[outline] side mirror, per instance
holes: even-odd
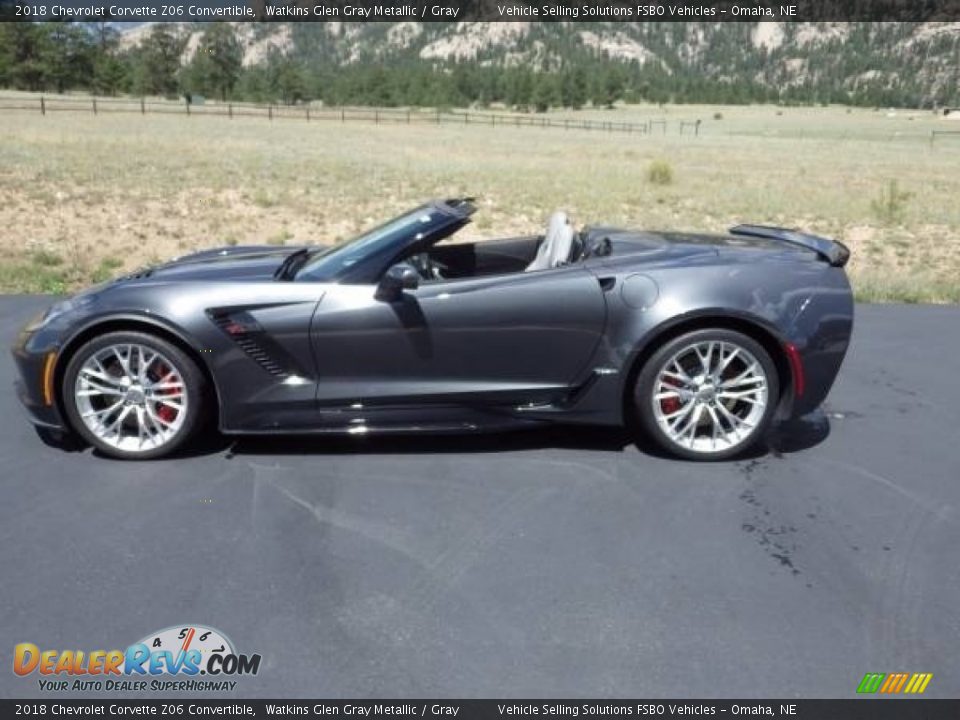
[[[375,293],[375,299],[387,302],[394,302],[400,299],[405,290],[414,290],[419,286],[420,276],[414,267],[404,262],[390,267],[380,280]]]

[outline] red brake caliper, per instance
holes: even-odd
[[[167,423],[172,423],[177,415],[176,409],[168,405],[157,402],[155,405],[155,410],[160,419]],[[171,370],[164,363],[158,362],[156,367],[157,377],[158,380],[165,378]],[[164,395],[175,394],[176,388],[160,389],[157,394]]]
[[[676,412],[680,409],[680,400],[675,395],[661,399],[661,410],[666,416]],[[661,382],[661,385],[671,388],[675,388],[679,386],[669,379],[664,378]]]

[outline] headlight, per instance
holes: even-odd
[[[90,304],[94,297],[90,295],[82,295],[58,302],[51,306],[45,311],[31,319],[24,328],[24,332],[31,333],[43,327],[56,318],[67,313],[77,310]]]
[[[28,335],[34,332],[42,326],[46,320],[48,309],[34,315],[23,327],[21,331],[21,337]]]

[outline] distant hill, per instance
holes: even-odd
[[[775,99],[800,102],[851,102],[861,104],[929,107],[960,104],[960,23],[779,23],[775,22],[597,23],[537,22],[488,23],[328,23],[299,23],[235,24],[235,30],[242,44],[244,66],[255,67],[274,57],[283,57],[315,70],[357,67],[428,67],[445,71],[463,64],[492,68],[528,67],[540,72],[559,71],[579,64],[592,67],[601,62],[623,66],[634,94],[656,101],[739,101]],[[191,60],[205,26],[185,23],[177,29],[186,39],[183,62]],[[148,23],[125,30],[121,38],[121,47],[135,47],[152,29]]]

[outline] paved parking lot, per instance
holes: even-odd
[[[960,380],[960,308],[860,306],[851,353],[825,409],[774,437],[769,454],[722,464],[693,464],[648,455],[616,432],[574,428],[485,437],[210,441],[190,457],[147,463],[124,463],[44,446],[20,414],[11,386],[14,364],[7,353],[0,360],[0,569],[0,652],[8,671],[0,672],[0,696],[38,696],[36,675],[24,680],[10,672],[14,643],[30,641],[46,649],[123,648],[157,629],[197,622],[224,630],[241,652],[262,654],[261,671],[221,697],[526,697],[549,696],[851,697],[864,672],[933,672],[928,697],[960,696],[960,521]],[[8,347],[19,325],[46,302],[41,298],[0,298],[0,340]]]

